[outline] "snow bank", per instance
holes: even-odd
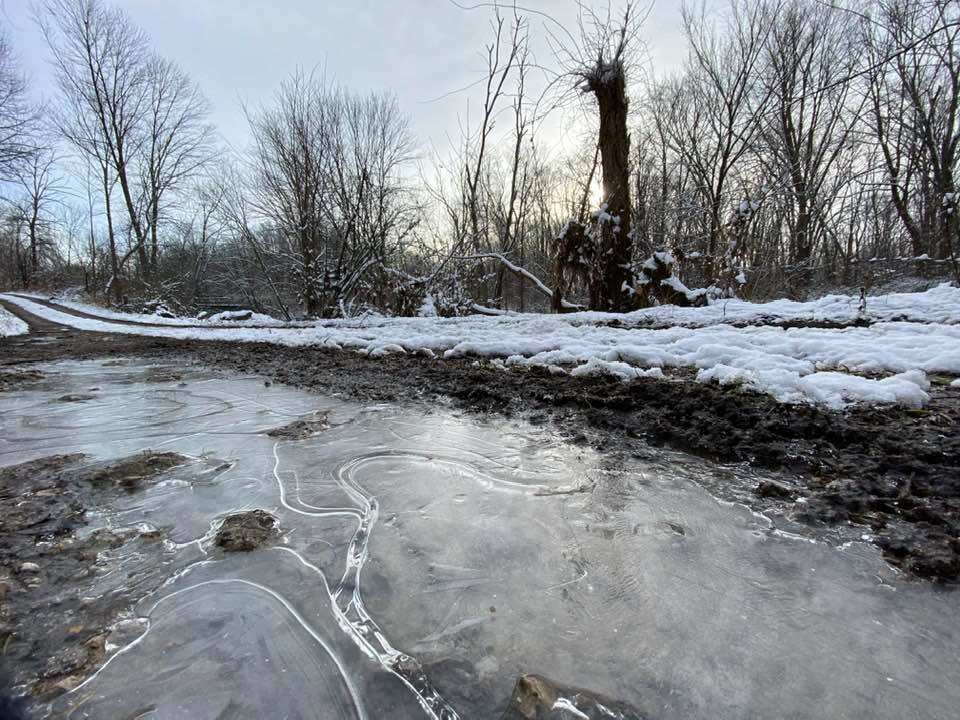
[[[917,307],[911,309],[903,298],[887,301],[897,313],[941,317],[945,323],[882,321],[868,327],[826,328],[785,328],[767,325],[736,327],[727,324],[657,329],[583,322],[586,314],[562,315],[513,314],[505,316],[387,318],[383,317],[327,321],[306,327],[248,328],[202,327],[153,327],[118,324],[73,316],[11,295],[7,299],[46,319],[83,330],[186,339],[274,343],[289,346],[323,346],[357,351],[375,357],[388,354],[413,353],[454,358],[506,359],[506,365],[535,365],[550,368],[567,367],[574,375],[609,374],[626,379],[662,372],[662,368],[692,368],[701,382],[739,383],[785,402],[810,402],[837,409],[854,402],[891,402],[916,407],[927,401],[924,373],[960,374],[960,291],[945,286],[916,295]],[[879,380],[847,373],[894,375]],[[948,313],[945,303],[950,299],[955,303]]]
[[[895,293],[866,297],[866,312],[859,313],[859,295],[828,295],[810,302],[797,302],[789,300],[777,300],[766,303],[755,303],[734,299],[717,301],[706,307],[681,307],[665,305],[621,315],[596,312],[583,312],[566,316],[573,322],[603,323],[615,320],[626,325],[652,327],[682,326],[697,327],[720,324],[743,324],[764,322],[817,321],[848,323],[858,319],[873,321],[907,321],[952,324],[960,324],[960,290],[946,283],[924,292],[910,293]]]
[[[955,325],[960,324],[960,290],[946,283],[924,292],[896,293],[867,297],[866,312],[859,313],[859,295],[828,295],[815,301],[805,302],[778,300],[765,303],[753,303],[735,299],[718,301],[707,307],[680,307],[667,305],[621,314],[587,311],[567,314],[562,317],[569,324],[603,324],[615,321],[620,326],[654,328],[683,327],[694,328],[725,324],[754,324],[784,322],[816,322],[849,323],[859,319],[875,322],[906,321]],[[193,318],[164,318],[153,315],[116,312],[99,306],[69,300],[53,299],[59,305],[102,318],[180,327],[218,325],[214,318],[203,320]],[[289,323],[262,314],[253,314],[251,319],[230,324],[261,327],[310,327],[318,323],[308,321]],[[433,298],[428,295],[424,299],[421,317],[434,318]],[[378,320],[383,323],[403,322],[402,318],[368,318],[362,320],[369,326]],[[510,317],[541,317],[533,314],[504,313]],[[454,322],[465,322],[470,318],[458,318]],[[357,320],[340,321],[349,325]],[[33,295],[41,299],[48,296]]]
[[[279,327],[284,325],[283,322],[264,314],[258,313],[251,311],[226,311],[214,314],[204,319],[199,321],[205,324],[217,325],[227,323],[232,325],[247,326],[272,326]]]
[[[287,323],[267,315],[250,311],[227,311],[215,314],[205,319],[185,317],[165,317],[154,314],[120,312],[88,303],[55,297],[50,300],[60,306],[104,319],[176,327],[217,326],[229,323],[231,326],[248,327],[278,327],[307,325],[312,323]],[[39,299],[46,299],[50,296],[32,295]]]
[[[12,314],[0,306],[0,337],[7,337],[25,334],[29,331],[28,325],[17,317]]]
[[[872,379],[840,372],[824,371],[802,375],[782,369],[752,371],[721,364],[698,372],[698,381],[717,381],[720,385],[740,384],[760,392],[768,393],[779,401],[788,403],[813,402],[839,411],[851,403],[888,403],[920,408],[930,399],[927,393],[929,383],[924,372],[913,370],[882,379]]]

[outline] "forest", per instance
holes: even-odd
[[[210,120],[211,104],[185,70],[153,49],[147,32],[106,0],[42,0],[32,12],[47,49],[58,92],[36,105],[10,32],[0,37],[0,286],[39,291],[76,287],[106,303],[134,309],[161,304],[182,313],[203,305],[242,306],[284,319],[350,317],[366,312],[400,316],[578,310],[626,311],[658,304],[704,305],[719,297],[806,299],[833,289],[897,289],[902,280],[958,278],[957,166],[960,153],[960,4],[952,0],[733,0],[719,15],[690,5],[682,10],[686,60],[669,74],[650,66],[643,53],[645,6],[635,3],[593,9],[582,4],[577,27],[565,27],[544,12],[503,4],[463,10],[490,14],[489,35],[477,49],[487,69],[470,90],[470,108],[448,150],[427,145],[405,112],[405,98],[344,85],[321,69],[294,68],[271,96],[243,105],[250,140],[246,147],[228,147]],[[557,112],[578,116],[563,152],[549,141]],[[551,48],[547,58],[529,51],[534,36]]]

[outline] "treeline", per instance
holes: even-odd
[[[578,28],[562,28],[554,20],[494,11],[478,112],[447,155],[427,158],[395,96],[357,92],[316,74],[295,70],[270,99],[246,108],[251,147],[229,152],[209,122],[209,103],[183,70],[151,49],[148,38],[123,12],[101,0],[44,0],[35,11],[56,75],[58,94],[46,107],[33,107],[9,37],[0,38],[0,172],[5,188],[0,240],[0,283],[16,289],[79,285],[116,303],[152,298],[183,306],[230,301],[287,316],[348,316],[367,309],[400,314],[589,308],[623,310],[655,302],[699,303],[715,295],[804,295],[815,283],[862,283],[862,261],[875,257],[927,258],[957,275],[958,227],[956,177],[960,139],[960,4],[954,0],[879,0],[831,5],[813,0],[735,0],[720,17],[688,9],[682,15],[689,57],[676,74],[651,78],[638,61],[642,20],[635,7],[582,12]],[[569,112],[584,97],[575,151],[551,154],[544,124],[560,108]],[[545,33],[554,67],[535,63],[530,48],[534,25]]]

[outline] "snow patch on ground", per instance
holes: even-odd
[[[579,365],[569,373],[573,376],[586,376],[607,375],[617,377],[623,380],[629,380],[642,377],[665,378],[661,368],[657,367],[644,370],[622,362],[614,361],[607,361],[593,356],[586,363]]]
[[[882,379],[872,379],[846,373],[827,371],[815,372],[805,375],[781,369],[765,370],[748,370],[721,364],[698,372],[697,379],[702,382],[715,381],[722,385],[740,384],[760,392],[768,393],[779,401],[789,403],[812,402],[838,411],[853,403],[905,405],[914,408],[920,408],[929,401],[929,384],[925,372],[918,370],[912,370]]]
[[[194,317],[165,317],[154,314],[120,312],[89,303],[33,294],[38,299],[49,299],[58,305],[104,319],[176,327],[207,326],[218,326],[226,324],[241,327],[278,327],[311,325],[313,323],[287,323],[267,315],[250,311],[227,311],[215,314],[203,319]]]
[[[29,329],[28,325],[17,317],[12,314],[0,306],[0,337],[9,337],[28,333]]]
[[[388,318],[379,316],[318,322],[312,325],[263,328],[219,327],[153,327],[124,325],[70,315],[15,296],[4,297],[40,317],[78,329],[169,338],[272,343],[288,346],[319,346],[357,351],[370,356],[407,353],[454,358],[505,359],[505,366],[537,366],[578,375],[608,374],[627,380],[643,376],[661,377],[663,368],[697,369],[697,381],[742,385],[788,403],[807,402],[839,409],[851,403],[896,403],[918,408],[928,400],[925,373],[960,374],[960,289],[942,286],[925,293],[871,299],[875,308],[884,307],[895,317],[928,318],[931,322],[877,321],[868,327],[819,328],[760,325],[737,328],[729,324],[653,328],[588,322],[589,317],[632,317],[592,313],[557,315],[514,314],[499,316]],[[769,317],[769,306],[737,302],[739,316]],[[692,318],[698,313],[716,312],[716,306],[705,308],[656,308],[661,312]],[[847,307],[838,300],[826,298],[815,303],[780,303],[781,310],[789,306]],[[878,380],[863,374],[893,375]],[[830,319],[837,319],[842,313],[831,311]]]

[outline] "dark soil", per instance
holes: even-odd
[[[31,335],[0,340],[0,364],[13,365],[44,360],[139,356],[170,362],[192,362],[244,374],[255,373],[289,385],[366,401],[435,401],[446,397],[457,407],[480,413],[519,414],[538,422],[553,421],[559,433],[615,457],[649,453],[651,446],[667,446],[723,462],[743,462],[780,472],[787,493],[776,498],[769,488],[754,496],[755,506],[799,509],[795,517],[814,526],[832,527],[854,523],[868,528],[889,561],[915,575],[946,581],[960,580],[960,389],[934,383],[931,403],[922,411],[888,407],[858,407],[839,414],[810,406],[780,404],[767,396],[679,379],[639,379],[625,384],[613,378],[555,376],[535,368],[506,371],[467,359],[451,361],[408,356],[375,358],[319,348],[288,348],[272,345],[181,341],[77,332],[40,320],[8,304],[7,308],[31,324]],[[794,505],[791,499],[801,497],[807,502]]]
[[[643,716],[637,711],[617,701],[581,689],[564,686],[542,676],[533,674],[525,674],[518,679],[512,694],[508,708],[499,720],[566,720],[572,717],[581,717],[590,720],[604,720],[613,716],[625,720],[643,720]],[[564,700],[570,704],[566,707],[557,704],[558,700]],[[576,712],[570,710],[569,706],[575,708]]]
[[[0,391],[21,389],[27,387],[31,384],[36,383],[44,379],[44,375],[38,371],[34,370],[19,370],[15,368],[8,368],[0,367]]]
[[[188,459],[178,454],[167,452],[162,453],[146,452],[107,465],[92,473],[91,481],[99,486],[108,485],[121,488],[129,493],[142,488],[149,479],[174,467],[186,463]]]
[[[293,440],[298,439],[302,439],[316,435],[326,430],[330,429],[331,425],[328,420],[328,413],[325,412],[315,413],[312,417],[299,419],[288,424],[272,429],[267,432],[267,436]]]
[[[163,583],[161,531],[149,528],[100,529],[92,533],[77,533],[86,523],[87,508],[102,508],[122,491],[131,492],[185,459],[177,455],[144,453],[115,462],[90,462],[86,455],[57,455],[0,469],[0,647],[18,685],[26,685],[33,696],[42,702],[73,688],[102,662],[109,627],[136,601]],[[104,570],[103,552],[115,551],[131,543],[145,570],[123,585],[123,589],[103,595],[94,590],[96,575]]]

